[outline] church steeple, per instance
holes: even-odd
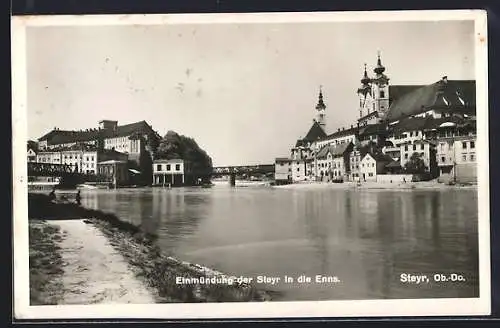
[[[371,91],[371,87],[370,84],[371,80],[368,76],[366,66],[367,66],[365,62],[364,67],[364,71],[362,79],[360,80],[361,82],[361,87],[358,88],[357,93],[363,96],[364,98]]]
[[[315,107],[317,112],[316,119],[316,120],[321,127],[325,130],[326,123],[325,118],[325,112],[326,106],[323,99],[322,86],[320,86],[318,98],[318,101],[316,107]]]
[[[385,69],[385,68],[382,64],[380,55],[380,51],[378,51],[377,58],[377,65],[374,70],[374,72],[378,75],[382,75],[384,73]]]
[[[318,104],[317,102],[316,108],[318,111],[326,109],[326,105],[324,104],[322,90],[322,86],[320,86],[318,100]]]

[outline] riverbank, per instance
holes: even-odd
[[[477,189],[477,185],[450,185],[433,181],[425,181],[421,182],[393,183],[364,182],[359,184],[355,182],[334,183],[324,182],[303,182],[285,185],[273,186],[273,188],[284,189],[343,189],[378,190],[376,189],[385,190],[438,190],[461,189]]]
[[[222,273],[194,264],[183,262],[163,254],[155,242],[156,236],[146,234],[138,227],[120,220],[114,215],[79,207],[71,203],[51,203],[44,194],[29,194],[29,207],[30,225],[41,222],[67,232],[71,237],[59,243],[61,259],[66,259],[66,264],[54,264],[60,270],[73,258],[73,270],[64,270],[61,277],[52,277],[57,283],[62,284],[65,290],[83,285],[88,287],[78,289],[89,295],[72,298],[63,296],[53,301],[74,304],[83,300],[83,304],[110,302],[117,303],[136,302],[209,302],[266,301],[272,299],[269,293],[256,289],[253,285],[233,283],[219,284],[180,284],[176,282],[177,276],[194,280],[202,278],[229,278]],[[94,291],[102,289],[103,281],[109,283],[113,280],[119,280],[121,287],[110,293]],[[138,289],[142,296],[135,300],[131,297],[117,297],[116,295],[130,292]],[[111,275],[103,275],[102,266],[112,265]],[[30,239],[30,249],[35,248],[34,240]],[[33,270],[40,270],[39,265],[34,265]],[[74,264],[80,265],[80,269],[75,269]],[[88,284],[96,279],[101,282]],[[38,293],[34,285],[32,293]],[[88,293],[89,288],[95,292]]]
[[[30,305],[55,305],[59,303],[63,297],[62,290],[62,285],[63,263],[61,255],[61,250],[58,243],[62,238],[62,233],[59,229],[43,221],[32,221],[29,222],[29,247],[30,289]]]

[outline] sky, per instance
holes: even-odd
[[[359,115],[357,91],[365,62],[372,76],[379,50],[391,84],[431,84],[447,74],[449,79],[474,79],[474,26],[472,21],[431,22],[359,22],[255,24],[213,24],[129,26],[79,26],[31,27],[27,28],[28,126],[29,138],[35,140],[54,128],[73,130],[96,128],[101,119],[117,120],[119,125],[145,120],[162,136],[171,130],[194,138],[212,158],[215,166],[274,163],[275,157],[286,157],[298,138],[304,137],[313,122],[320,84],[326,105],[327,133],[355,123]]]

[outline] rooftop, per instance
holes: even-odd
[[[403,117],[418,114],[432,109],[441,110],[463,111],[467,113],[475,112],[476,101],[475,92],[475,80],[448,80],[445,76],[443,79],[429,85],[421,86],[391,86],[389,93],[392,100],[389,110],[385,118],[390,121],[399,119]]]
[[[76,142],[82,142],[95,140],[99,138],[133,137],[138,134],[146,134],[155,133],[147,122],[143,120],[143,121],[123,125],[119,125],[114,129],[97,129],[97,128],[78,131],[72,130],[60,130],[55,128],[37,140],[41,141],[46,141],[50,144],[60,144]]]

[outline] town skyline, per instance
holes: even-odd
[[[226,25],[204,25],[202,29],[195,25],[140,27],[40,27],[27,32],[28,62],[28,139],[35,140],[56,127],[62,130],[96,129],[99,121],[105,119],[117,120],[119,125],[145,120],[162,136],[170,130],[193,138],[212,157],[214,166],[264,164],[273,162],[276,157],[288,156],[293,143],[306,134],[314,117],[320,84],[326,105],[327,133],[349,126],[358,118],[359,99],[356,94],[365,62],[372,77],[379,50],[391,84],[432,84],[445,75],[451,80],[474,80],[474,22],[444,22],[327,23]]]

